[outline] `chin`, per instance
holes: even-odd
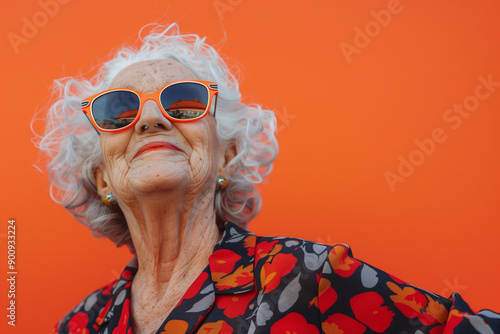
[[[133,173],[129,173],[129,184],[133,193],[144,193],[165,192],[179,190],[183,188],[188,182],[187,174],[182,171],[165,168],[167,166],[161,166],[164,168],[156,168],[152,165],[134,171]]]

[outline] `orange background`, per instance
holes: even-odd
[[[118,249],[108,240],[92,238],[90,232],[50,199],[47,177],[33,168],[38,153],[31,143],[30,119],[45,104],[53,78],[89,73],[123,43],[135,43],[139,29],[149,22],[178,22],[182,33],[195,33],[205,37],[241,68],[242,90],[246,102],[257,102],[274,109],[278,118],[280,153],[267,184],[261,187],[264,201],[261,213],[249,226],[257,234],[294,236],[327,243],[348,243],[356,257],[427,290],[448,296],[452,290],[460,292],[473,309],[490,308],[500,312],[500,223],[500,151],[500,86],[454,129],[443,118],[447,109],[471,100],[481,76],[500,83],[500,4],[496,1],[461,1],[447,2],[402,0],[385,28],[376,24],[372,11],[386,10],[391,1],[269,1],[231,0],[199,1],[85,1],[67,0],[44,22],[40,1],[1,1],[2,129],[0,255],[1,277],[7,277],[7,219],[17,220],[17,327],[6,326],[7,286],[4,278],[0,284],[0,333],[46,332],[93,290],[116,278],[131,257],[125,248]],[[419,158],[415,141],[429,139],[434,128],[441,128],[446,136],[403,183],[397,182],[392,192],[383,173],[398,171],[399,156]],[[21,36],[24,23],[38,18],[38,31],[15,48],[9,40],[10,32]],[[340,44],[358,46],[357,52],[346,58]],[[367,28],[371,36],[362,46],[356,31]]]

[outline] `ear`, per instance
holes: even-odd
[[[94,172],[94,177],[97,189],[98,194],[103,198],[104,197],[111,192],[110,184],[109,181],[107,173],[104,167],[105,166],[100,165],[102,166],[97,167]]]
[[[237,154],[237,150],[235,144],[233,143],[225,150],[224,154],[223,161],[219,169],[219,175],[223,176],[227,176],[227,172],[226,172],[225,168],[230,161],[232,161]]]

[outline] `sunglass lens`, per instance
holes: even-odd
[[[104,94],[95,99],[92,105],[92,115],[98,126],[102,129],[110,130],[123,128],[133,122],[135,119],[139,110],[140,104],[139,98],[135,93],[128,91],[113,91]]]
[[[170,117],[177,119],[194,119],[202,117],[206,111],[209,97],[208,89],[204,85],[197,83],[186,82],[172,85],[163,90],[160,97],[162,106]]]

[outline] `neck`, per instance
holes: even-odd
[[[187,276],[198,275],[208,264],[208,258],[212,254],[214,246],[220,238],[220,234],[216,225],[216,217],[213,199],[200,196],[191,199],[187,196],[169,195],[162,194],[161,198],[142,197],[136,201],[133,207],[122,208],[127,221],[138,259],[138,271],[134,279],[149,286],[160,290],[171,283],[183,279]]]
[[[138,270],[133,280],[131,295],[131,317],[134,333],[154,333],[178,302],[190,286],[208,264],[208,259],[220,237],[216,222],[216,216],[214,207],[213,196],[206,196],[200,195],[193,197],[176,194],[159,194],[155,196],[138,196],[136,201],[132,201],[133,205],[126,205],[122,207],[136,251],[138,260]]]

